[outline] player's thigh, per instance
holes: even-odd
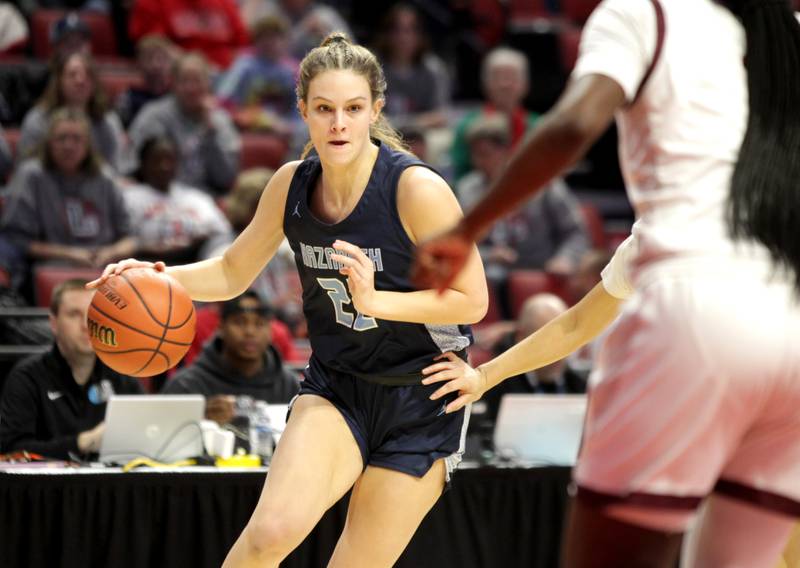
[[[634,524],[621,521],[611,517],[601,508],[587,503],[580,495],[572,500],[562,544],[562,568],[674,568],[680,550],[681,540],[681,533],[653,530]]]
[[[254,518],[291,514],[305,516],[312,525],[351,487],[363,470],[363,462],[360,450],[347,424],[339,411],[326,399],[313,395],[302,395],[295,402],[285,429],[271,461],[268,475],[258,504],[254,513]]]
[[[424,476],[420,478],[386,468],[369,466],[356,483],[352,493],[345,527],[329,564],[330,568],[379,568],[392,566],[408,544],[422,520],[434,505],[442,493],[445,481],[445,465],[443,459],[438,459]]]
[[[695,538],[691,539],[684,558],[686,568],[738,568],[759,567],[772,568],[778,565],[783,550],[796,521],[790,517],[741,501],[714,494],[709,500],[697,527]]]

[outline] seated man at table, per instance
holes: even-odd
[[[578,394],[586,392],[586,381],[568,366],[566,358],[534,371],[509,378],[500,385],[486,393],[484,398],[487,405],[486,417],[493,422],[496,419],[502,397],[506,394],[516,393],[539,394]],[[553,294],[541,293],[530,297],[523,305],[518,318],[515,331],[495,347],[497,353],[503,352],[543,326],[549,321],[567,310],[567,307],[563,300]]]
[[[272,314],[271,308],[253,291],[248,291],[240,296],[222,304],[220,323],[215,337],[207,343],[202,353],[192,365],[178,372],[165,386],[162,392],[166,394],[201,394],[207,397],[206,417],[221,424],[229,423],[234,416],[236,396],[244,395],[273,404],[287,404],[299,390],[299,381],[290,371],[284,368],[280,355],[271,344],[270,321]]]
[[[27,358],[19,363],[8,376],[0,404],[0,452],[27,451],[51,458],[64,459],[88,455],[98,451],[103,434],[106,402],[112,394],[139,394],[143,391],[137,380],[120,374],[110,369],[97,358],[90,343],[87,325],[87,312],[94,292],[85,289],[86,280],[69,280],[54,288],[50,306],[50,323],[55,339],[52,348],[45,353]]]

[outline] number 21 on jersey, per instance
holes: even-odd
[[[356,311],[354,315],[344,309],[344,304],[351,304],[352,302],[345,284],[337,278],[317,278],[319,285],[326,290],[333,304],[337,323],[351,329],[358,331],[366,331],[378,327],[378,323],[374,318],[363,315]]]

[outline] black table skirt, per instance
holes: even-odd
[[[258,472],[149,473],[57,474],[0,474],[0,565],[4,568],[88,568],[219,567],[255,507],[265,476]],[[569,472],[567,468],[516,469],[488,469],[462,470],[456,474],[452,489],[446,492],[422,524],[396,566],[403,568],[553,568],[558,566],[559,541],[566,507]],[[329,511],[301,546],[281,565],[292,568],[324,568],[345,521],[346,497]]]

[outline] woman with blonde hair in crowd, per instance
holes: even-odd
[[[89,117],[91,129],[91,142],[94,149],[115,171],[119,171],[125,158],[127,145],[124,129],[117,115],[109,107],[98,76],[97,70],[91,57],[83,53],[73,52],[55,59],[49,82],[43,95],[37,104],[26,115],[22,123],[17,155],[24,159],[34,154],[42,143],[46,135],[50,116],[57,108],[66,107],[82,111]]]

